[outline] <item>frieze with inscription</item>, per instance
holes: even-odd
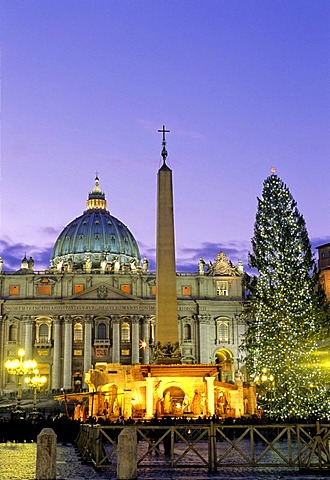
[[[69,312],[77,314],[81,314],[87,312],[97,313],[122,312],[130,312],[137,313],[150,312],[155,313],[155,305],[111,305],[107,304],[103,305],[99,305],[95,304],[91,305],[68,305],[64,304],[60,305],[37,305],[6,305],[4,308],[4,313],[9,313],[13,314],[18,313],[32,313],[57,314],[60,312]]]

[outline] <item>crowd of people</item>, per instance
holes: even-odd
[[[125,418],[121,416],[114,420],[102,417],[89,416],[84,422],[80,419],[76,420],[71,416],[65,415],[60,409],[51,411],[46,415],[45,411],[39,410],[37,414],[27,416],[24,414],[12,414],[9,416],[0,416],[0,443],[11,442],[21,443],[30,442],[37,442],[37,437],[43,428],[52,428],[57,436],[58,443],[67,444],[74,444],[82,424],[106,426],[141,425],[159,426],[192,425],[208,424],[212,422],[216,424],[228,425],[248,425],[269,424],[275,422],[271,419],[255,415],[245,416],[238,418],[226,417],[224,418],[216,415],[210,416],[201,416],[195,417],[187,416],[175,417],[170,415],[156,416],[151,419],[135,418]],[[299,419],[291,419],[292,423],[299,423]],[[316,421],[310,418],[310,424]],[[306,424],[306,418],[302,421]]]
[[[10,417],[2,416],[0,418],[0,443],[12,442],[16,443],[37,442],[37,437],[43,428],[52,428],[57,436],[57,442],[64,444],[73,444],[79,432],[80,422],[72,419],[58,410],[50,413],[46,416],[40,410],[36,415],[25,416],[24,413],[20,414],[14,413]]]

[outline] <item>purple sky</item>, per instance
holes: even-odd
[[[210,262],[223,249],[235,264],[240,258],[246,265],[259,194],[272,165],[289,188],[305,218],[313,246],[330,241],[330,212],[329,165],[330,141],[330,2],[326,0],[188,0],[33,0],[0,0],[1,78],[1,193],[0,248],[5,270],[17,269],[25,253],[34,257],[36,270],[48,267],[52,246],[65,225],[84,211],[88,192],[93,188],[95,172],[99,172],[101,189],[105,191],[110,212],[128,226],[139,243],[141,254],[151,261],[155,255],[156,177],[161,161],[161,134],[156,132],[164,124],[172,131],[167,136],[168,164],[173,169],[177,258],[177,270],[195,270],[199,256]]]

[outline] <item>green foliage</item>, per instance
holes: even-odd
[[[277,175],[272,175],[265,180],[262,196],[258,201],[258,207],[252,242],[252,252],[249,258],[250,265],[259,271],[249,282],[250,295],[244,304],[243,315],[248,327],[243,346],[247,353],[246,364],[251,377],[258,385],[258,402],[269,415],[276,418],[324,418],[330,416],[330,405],[325,386],[325,380],[321,370],[317,350],[325,317],[324,297],[316,291],[317,280],[316,268],[305,223],[287,187]]]

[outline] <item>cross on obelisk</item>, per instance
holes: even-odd
[[[166,148],[166,142],[165,133],[170,133],[170,130],[166,130],[165,126],[163,124],[163,128],[160,130],[158,130],[159,133],[163,133],[162,146],[163,147],[162,149],[161,156],[162,154],[164,165],[168,154]]]

